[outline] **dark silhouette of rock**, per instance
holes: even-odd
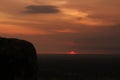
[[[30,42],[23,40],[12,38],[6,38],[0,37],[0,70],[1,76],[0,74],[0,79],[5,80],[37,80],[37,68],[38,70],[37,61],[37,56],[36,51],[34,47]]]

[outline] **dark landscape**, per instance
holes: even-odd
[[[77,54],[73,55],[65,54],[40,54],[39,56],[38,54],[39,70],[39,80],[120,80],[120,55],[118,54],[100,54]]]

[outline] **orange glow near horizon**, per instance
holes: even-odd
[[[74,51],[70,51],[69,54],[73,55],[76,54],[78,54]]]

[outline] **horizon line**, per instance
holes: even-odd
[[[75,52],[75,54],[114,54],[112,53],[116,54],[120,54],[120,51],[78,51],[80,52]],[[39,52],[36,54],[70,54],[70,50],[69,52]]]

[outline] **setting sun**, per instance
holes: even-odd
[[[74,51],[71,51],[68,53],[73,55],[74,54],[78,54]]]

